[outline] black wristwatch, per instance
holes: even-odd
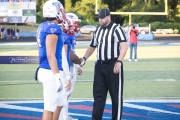
[[[122,65],[122,61],[121,60],[117,60],[116,62],[120,62]]]
[[[86,57],[84,55],[83,59],[86,61]]]

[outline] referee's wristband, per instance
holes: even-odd
[[[122,61],[121,60],[117,60],[116,62],[120,62],[122,65]]]
[[[84,55],[83,59],[86,61],[86,57]]]

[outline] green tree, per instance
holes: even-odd
[[[67,5],[67,6],[66,12],[72,12],[78,15],[80,19],[81,19],[83,24],[97,24],[96,19],[97,14],[96,16],[95,13],[95,0],[81,0],[77,1],[73,6],[71,3],[71,6]],[[99,8],[101,7],[105,7],[107,8],[108,6],[104,4],[101,3],[101,1],[99,1]],[[68,2],[66,3],[65,1],[65,4],[69,4]]]
[[[165,10],[165,5],[164,0],[135,0],[130,2],[126,2],[126,0],[124,0],[123,4],[124,2],[125,6],[120,9],[117,9],[117,11],[132,12],[164,12]],[[156,21],[160,21],[167,22],[168,20],[167,16],[155,15],[154,16],[150,15],[132,15],[132,21],[135,23],[144,22],[148,22],[148,23]],[[128,22],[129,17],[127,15],[123,15],[125,18],[125,22]]]

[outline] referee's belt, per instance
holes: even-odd
[[[113,61],[116,61],[118,59],[116,58],[112,58],[114,59],[104,60],[98,60],[99,63],[103,64],[107,64]]]

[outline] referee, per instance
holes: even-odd
[[[105,8],[101,8],[98,14],[98,16],[100,25],[95,31],[90,44],[89,48],[87,49],[85,54],[82,60],[86,61],[92,54],[95,50],[97,47],[97,60],[95,64],[95,68],[93,88],[93,93],[94,101],[92,115],[92,120],[101,120],[102,118],[107,96],[107,92],[109,91],[111,97],[112,103],[112,120],[121,120],[122,115],[123,97],[123,78],[124,80],[123,73],[123,65],[122,61],[127,51],[128,47],[126,38],[124,33],[121,27],[111,21],[110,11]]]

